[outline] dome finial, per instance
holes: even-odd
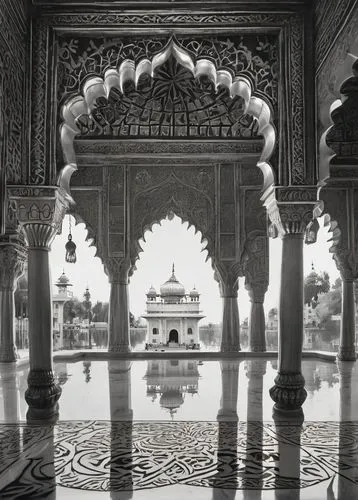
[[[173,261],[172,268],[172,273],[174,276],[175,270],[174,263]]]

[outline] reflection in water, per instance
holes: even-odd
[[[217,460],[217,471],[211,482],[213,489],[213,500],[216,500],[223,497],[222,488],[225,492],[225,498],[232,500],[235,498],[238,479],[239,466],[237,449],[238,445],[238,418],[237,409],[239,368],[240,364],[240,360],[221,360],[222,393],[220,401],[220,406],[217,417],[218,425]]]
[[[250,498],[261,499],[261,488],[263,484],[263,427],[261,423],[263,414],[263,377],[266,372],[266,361],[262,362],[261,360],[254,359],[246,361],[246,374],[248,378],[247,399],[247,428],[246,451],[245,482],[245,486],[257,489],[254,495],[251,495]]]
[[[132,472],[132,465],[133,461],[132,450],[133,428],[133,412],[131,406],[131,362],[127,360],[110,360],[108,364],[109,388],[111,424],[110,447],[111,451],[110,456],[110,478],[109,485],[112,500],[124,500],[132,498],[133,483]]]
[[[158,395],[160,395],[159,403],[161,407],[167,409],[173,418],[179,407],[183,404],[185,395],[190,394],[194,395],[198,393],[198,383],[199,379],[198,364],[198,360],[188,360],[182,359],[178,360],[172,359],[168,360],[162,359],[148,360],[147,365],[147,370],[145,376],[147,387],[147,396],[151,397],[153,402],[156,401]]]
[[[55,468],[59,485],[88,491],[98,489],[109,492],[114,500],[131,499],[135,489],[157,487],[164,483],[211,487],[212,500],[242,498],[248,500],[265,498],[263,491],[270,490],[277,500],[299,499],[306,487],[319,486],[326,500],[341,500],[358,498],[358,447],[357,443],[358,425],[354,420],[358,413],[357,369],[354,363],[340,363],[336,364],[309,360],[302,365],[312,399],[318,393],[332,395],[332,390],[325,392],[328,385],[339,387],[339,418],[342,422],[305,422],[303,431],[299,422],[263,422],[263,397],[268,399],[264,387],[266,368],[269,376],[271,362],[263,359],[249,359],[240,362],[247,374],[239,378],[240,360],[224,359],[220,362],[221,374],[221,391],[220,408],[212,397],[217,413],[217,422],[133,422],[131,364],[129,360],[111,360],[107,362],[81,362],[76,364],[76,375],[71,377],[73,367],[68,363],[56,363],[56,375],[67,390],[76,377],[81,388],[92,388],[96,383],[109,388],[107,421],[86,421],[86,408],[82,409],[83,421],[59,422],[55,427],[14,425],[0,425],[0,497],[5,499],[16,498],[56,498]],[[136,365],[142,369],[136,382],[143,392],[173,416],[190,394],[197,394],[199,389],[199,362],[195,360],[152,360]],[[12,365],[0,365],[0,405],[1,419],[11,423],[23,413],[19,393],[26,380],[26,372],[22,369],[17,372]],[[247,393],[239,397],[247,400],[246,422],[238,422],[238,402],[239,381],[242,388],[247,383]],[[215,373],[214,362],[206,362],[201,371],[211,380]],[[142,380],[146,365],[145,388]],[[109,379],[103,379],[103,367]],[[206,387],[201,380],[201,392]],[[141,413],[137,420],[144,420]],[[236,488],[243,490],[239,495]]]

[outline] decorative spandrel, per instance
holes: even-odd
[[[252,138],[257,136],[258,130],[258,124],[253,117],[244,113],[244,102],[242,98],[237,96],[232,99],[227,88],[220,88],[216,91],[212,82],[206,77],[194,78],[192,73],[177,62],[173,56],[166,63],[156,69],[153,80],[148,74],[141,77],[136,89],[133,82],[127,82],[122,92],[116,88],[111,90],[108,100],[104,97],[98,99],[90,116],[84,115],[76,122],[83,136],[136,137],[227,137]]]
[[[131,60],[137,63],[145,58],[151,59],[158,53],[164,49],[168,42],[168,37],[144,37],[136,38],[132,36],[108,37],[90,37],[86,36],[75,38],[64,35],[58,38],[58,62],[57,66],[58,100],[60,107],[66,98],[80,93],[82,85],[87,78],[94,75],[102,76],[108,68],[118,68],[124,60]],[[203,58],[211,60],[217,69],[228,68],[236,75],[240,73],[250,78],[256,91],[265,96],[275,108],[278,100],[278,75],[279,69],[278,34],[270,34],[246,33],[239,36],[212,36],[193,39],[191,35],[176,38],[176,42],[196,60]]]

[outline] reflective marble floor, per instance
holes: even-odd
[[[28,368],[24,365],[17,369],[0,364],[0,499],[54,498],[113,499],[208,499],[343,500],[358,499],[358,369],[354,363],[336,363],[303,359],[303,369],[308,395],[303,407],[305,418],[303,423],[292,421],[274,421],[272,417],[272,402],[268,393],[276,373],[276,360],[258,359],[209,361],[162,359],[135,361],[114,360],[55,364],[55,371],[63,392],[60,401],[60,417],[56,426],[28,426],[25,420],[27,408],[24,398]]]

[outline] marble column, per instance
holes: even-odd
[[[265,326],[264,303],[264,297],[266,292],[267,286],[250,284],[245,284],[248,291],[251,304],[249,320],[249,350],[252,352],[266,352]]]
[[[130,266],[127,261],[121,261],[118,263],[116,259],[107,259],[105,266],[109,279],[111,288],[110,292],[109,311],[109,337],[108,352],[131,352],[130,337],[129,314],[129,272]]]
[[[50,225],[36,223],[24,225],[24,230],[28,244],[28,297],[29,319],[29,346],[30,368],[28,376],[28,388],[25,394],[25,399],[29,406],[27,417],[28,423],[39,421],[55,421],[58,416],[58,403],[61,393],[61,388],[55,381],[52,356],[53,342],[52,319],[52,288],[49,265],[49,258],[50,244],[54,236],[54,228]]]
[[[236,352],[240,351],[240,325],[238,303],[237,299],[238,289],[237,283],[234,285],[229,285],[222,283],[220,288],[221,296],[223,300],[223,310],[222,331],[221,352]]]
[[[275,403],[274,410],[280,412],[284,411],[301,413],[303,404],[307,395],[304,385],[305,381],[301,371],[301,362],[303,339],[303,244],[304,232],[300,230],[295,231],[294,224],[291,230],[286,232],[282,237],[283,242],[282,249],[281,280],[279,314],[279,348],[278,373],[275,379],[275,384],[270,390],[270,395]]]
[[[342,308],[340,330],[340,336],[339,347],[337,355],[337,358],[342,361],[356,361],[355,334],[355,309],[354,286],[354,281],[343,276],[342,279]]]
[[[15,361],[18,357],[17,353],[15,335],[15,313],[14,292],[17,280],[23,271],[26,254],[25,246],[13,244],[4,244],[0,243],[0,362],[10,363]]]

